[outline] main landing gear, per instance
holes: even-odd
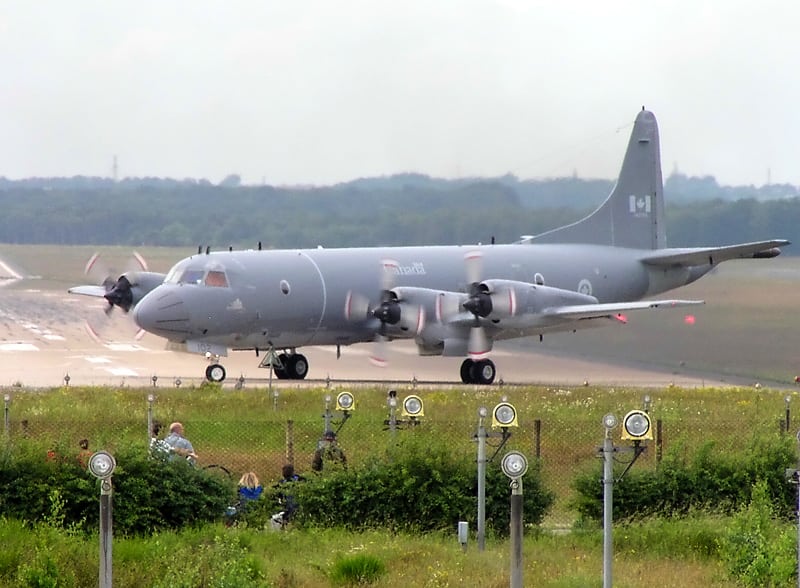
[[[478,360],[474,360],[467,358],[461,365],[460,373],[462,382],[466,384],[472,384],[489,385],[494,381],[496,374],[496,368],[493,362],[488,359]]]
[[[300,380],[305,378],[308,372],[309,366],[307,358],[303,354],[293,353],[289,354],[283,353],[277,356],[278,361],[273,366],[275,374],[278,379],[289,379]]]

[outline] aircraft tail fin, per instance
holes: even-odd
[[[664,216],[663,182],[661,169],[659,136],[655,115],[643,108],[636,117],[618,180],[608,197],[598,209],[580,221],[524,239],[523,243],[583,243],[643,249],[658,249],[666,247],[666,234]]]

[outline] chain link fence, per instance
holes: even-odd
[[[246,472],[255,472],[265,487],[279,481],[283,464],[292,463],[297,473],[309,476],[313,455],[326,429],[335,430],[349,467],[356,469],[403,437],[412,435],[434,443],[445,443],[454,456],[477,458],[478,412],[464,411],[457,415],[438,415],[432,410],[414,420],[397,409],[395,426],[391,425],[391,408],[340,412],[332,399],[313,416],[308,409],[294,409],[265,395],[257,409],[249,403],[241,406],[224,395],[198,400],[189,392],[162,400],[157,390],[119,391],[71,396],[71,390],[63,389],[49,399],[36,392],[5,394],[4,433],[8,444],[23,440],[40,448],[43,454],[85,455],[78,442],[87,438],[90,452],[103,448],[112,452],[123,444],[138,446],[148,452],[152,422],[160,422],[165,433],[173,420],[182,422],[198,456],[196,465],[237,480]],[[602,414],[596,402],[577,397],[567,391],[549,390],[534,398],[520,401],[516,426],[505,428],[492,425],[491,399],[477,395],[471,405],[490,405],[486,422],[488,467],[498,467],[506,450],[517,449],[539,468],[544,487],[555,493],[556,500],[544,525],[557,528],[572,525],[576,516],[569,504],[574,496],[573,481],[577,474],[596,471],[600,479],[601,465],[598,452],[603,440]],[[701,399],[691,405],[665,404],[650,411],[655,437],[633,467],[654,469],[665,452],[684,452],[688,458],[701,443],[713,443],[717,451],[731,452],[744,450],[753,435],[776,435],[792,431],[789,396],[785,405],[771,398],[756,410],[742,405],[742,417],[722,420]],[[624,444],[616,435],[615,444]],[[386,403],[382,398],[372,404]]]

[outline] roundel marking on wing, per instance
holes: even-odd
[[[591,282],[587,279],[581,279],[578,285],[578,290],[581,294],[590,295],[592,294],[592,286]]]

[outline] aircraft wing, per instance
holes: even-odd
[[[73,294],[84,295],[96,297],[103,297],[107,294],[108,290],[103,286],[93,285],[84,285],[80,286],[76,286],[68,289],[68,293]]]
[[[570,304],[548,307],[537,313],[519,316],[511,319],[506,319],[506,327],[510,323],[514,325],[508,328],[525,328],[538,325],[550,328],[580,320],[602,318],[612,318],[625,322],[625,318],[619,315],[631,311],[699,305],[705,304],[704,300],[652,300],[629,302],[586,304]],[[473,314],[463,312],[448,319],[448,325],[463,327],[471,327],[475,325],[475,319]]]
[[[647,265],[662,266],[688,266],[713,265],[727,260],[736,259],[771,258],[780,254],[780,246],[787,246],[790,242],[786,240],[771,240],[747,243],[728,246],[701,248],[672,248],[656,250],[640,260]]]
[[[705,302],[701,300],[653,300],[647,301],[577,305],[570,305],[545,309],[542,313],[542,317],[572,320],[612,317],[628,311],[664,308],[671,308],[683,306],[701,305]]]

